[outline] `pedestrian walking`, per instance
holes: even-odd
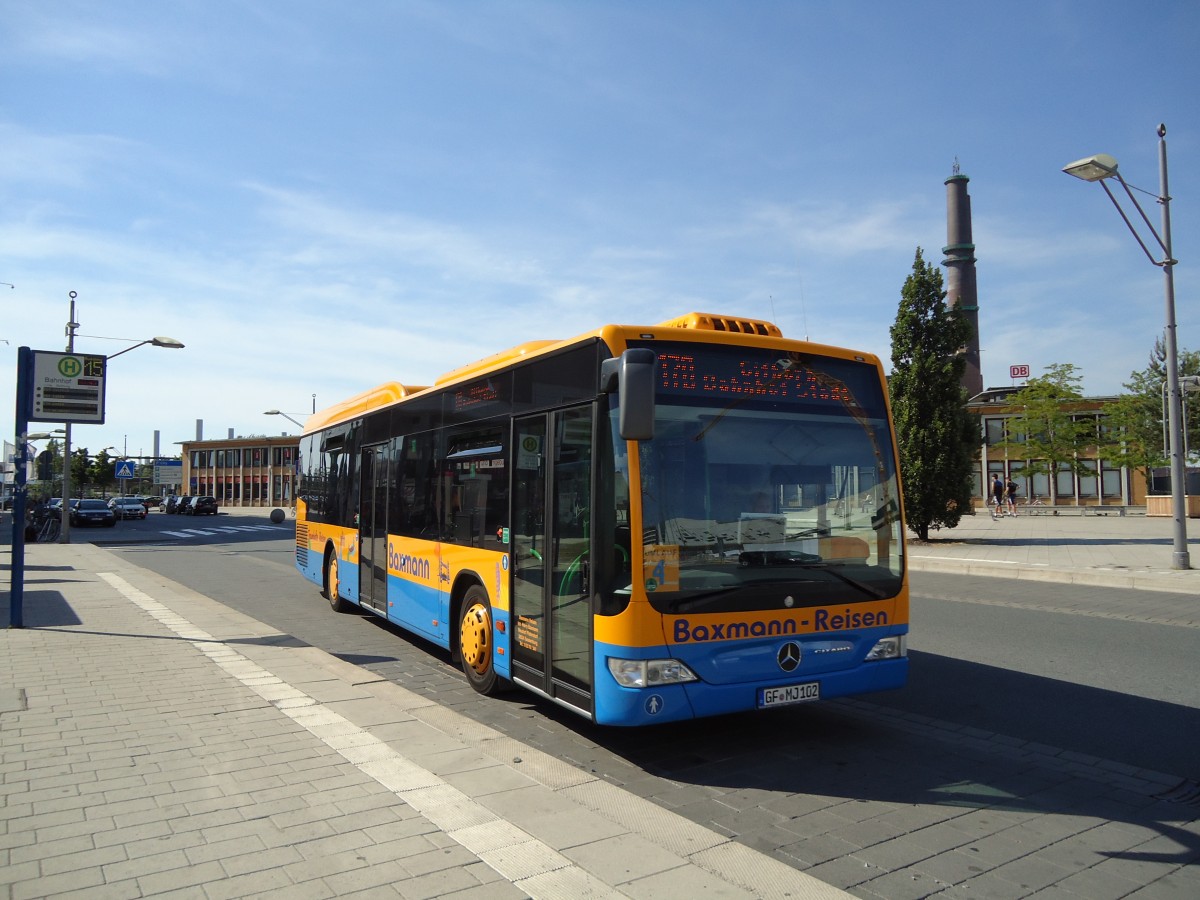
[[[1005,484],[1005,498],[1007,505],[1009,516],[1017,516],[1016,509],[1015,499],[1018,488],[1017,484],[1010,477]]]
[[[993,518],[998,518],[1004,514],[1003,509],[1005,486],[998,473],[994,478],[991,487],[991,496],[988,504],[993,507]]]

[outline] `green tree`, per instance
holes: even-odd
[[[1068,470],[1085,475],[1094,473],[1080,458],[1081,451],[1100,444],[1094,415],[1078,415],[1079,403],[1083,398],[1080,388],[1081,377],[1072,363],[1047,365],[1045,375],[1031,378],[1023,388],[1006,399],[1006,405],[1021,411],[1007,420],[1007,438],[999,445],[1015,457],[1024,460],[1024,472],[1031,475],[1046,474],[1049,478],[1051,505],[1056,497],[1056,476],[1059,471]]]
[[[71,452],[70,469],[70,474],[73,498],[83,497],[86,486],[90,481],[90,466],[91,460],[87,448],[77,448]]]
[[[1166,350],[1161,338],[1156,341],[1145,370],[1131,372],[1129,380],[1123,384],[1126,391],[1106,410],[1106,441],[1100,452],[1105,461],[1139,471],[1149,484],[1151,468],[1168,466],[1167,439],[1164,422],[1165,414]],[[1187,444],[1193,455],[1200,451],[1200,395],[1188,392],[1185,396]],[[1200,375],[1200,352],[1184,350],[1177,353],[1179,373],[1181,377]]]
[[[892,369],[889,385],[899,453],[907,525],[923,540],[927,540],[930,526],[954,528],[972,503],[974,463],[978,442],[978,420],[966,410],[967,396],[961,382],[966,363],[961,351],[971,336],[971,325],[960,309],[946,305],[941,270],[925,261],[918,246],[912,270],[904,284],[896,320],[891,329]]]

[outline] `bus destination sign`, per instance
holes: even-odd
[[[33,351],[32,401],[28,418],[32,421],[63,423],[104,424],[105,419],[105,386],[106,356],[40,351]]]

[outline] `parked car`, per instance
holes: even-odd
[[[185,495],[180,497],[174,509],[174,513],[184,515],[189,514],[189,507],[194,498],[192,495]]]
[[[147,512],[148,512],[160,505],[160,498],[148,496],[141,498],[141,502]]]
[[[179,496],[171,495],[163,499],[160,508],[163,512],[173,514],[180,512],[180,503],[191,499],[188,495]]]
[[[146,508],[138,498],[128,497],[118,497],[110,500],[109,505],[118,519],[144,519],[147,514]]]
[[[195,496],[185,509],[185,514],[192,515],[216,515],[218,512],[218,504],[215,498],[211,496]]]
[[[96,499],[72,500],[69,522],[73,526],[95,525],[109,527],[115,526],[116,516],[113,510],[108,507],[104,500]]]

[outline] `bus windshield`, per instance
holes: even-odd
[[[655,437],[639,444],[645,590],[654,607],[664,613],[759,610],[892,598],[901,590],[903,566],[898,484],[882,381],[875,365],[825,356],[736,347],[678,343],[652,345],[658,356]]]

